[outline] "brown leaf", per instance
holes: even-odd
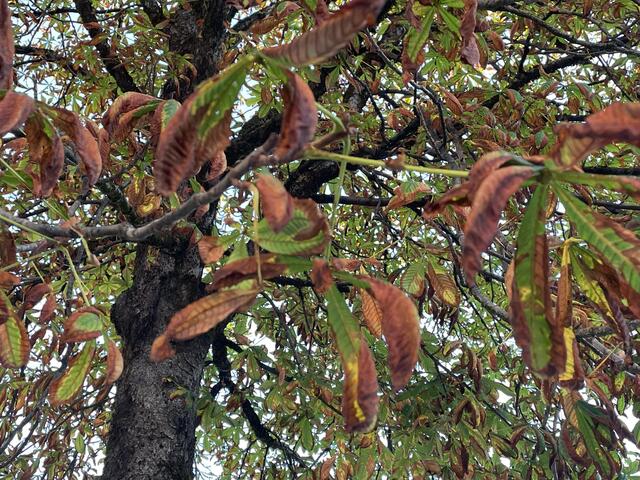
[[[377,374],[373,357],[364,339],[361,337],[357,369],[345,368],[344,394],[342,401],[342,411],[345,421],[345,428],[347,432],[369,432],[375,424],[377,417],[379,399],[377,393],[378,389]]]
[[[471,65],[475,66],[480,64],[480,54],[475,36],[476,22],[476,17],[478,4],[477,0],[464,0],[465,7],[460,29],[463,45],[461,51],[461,57],[463,61]]]
[[[584,123],[561,124],[556,126],[557,141],[550,155],[557,164],[569,167],[577,165],[592,152],[608,144],[618,142],[624,142],[640,147],[640,103],[614,103],[601,111],[589,116]]]
[[[188,340],[208,331],[224,320],[234,312],[249,307],[254,301],[258,292],[258,289],[234,289],[220,291],[192,303],[175,314],[171,319],[165,330],[153,343],[151,351],[151,360],[160,361],[173,355],[173,350],[169,344],[169,340]]]
[[[4,96],[0,99],[0,136],[12,130],[21,126],[34,109],[35,103],[33,99],[28,96],[10,91],[7,91]],[[0,53],[0,62],[2,62],[1,57]],[[1,52],[2,47],[0,47]]]
[[[0,89],[7,90],[11,89],[13,82],[13,61],[15,52],[14,47],[14,37],[11,19],[11,12],[8,6],[7,0],[0,0]]]
[[[123,358],[119,348],[117,346],[112,340],[109,340],[107,344],[107,361],[106,384],[111,384],[118,380],[122,373],[123,369]]]
[[[20,282],[20,278],[10,272],[0,271],[0,288],[9,289],[19,284]]]
[[[209,169],[206,180],[209,182],[213,182],[213,181],[222,175],[227,168],[227,162],[226,155],[224,151],[220,150],[210,159],[209,164]]]
[[[431,192],[429,188],[424,182],[419,182],[416,187],[407,192],[406,193],[400,185],[394,189],[394,195],[385,209],[390,210],[396,209],[409,204],[415,201],[418,197],[420,195]]]
[[[44,296],[52,292],[51,286],[45,283],[39,283],[28,288],[25,293],[20,315],[22,316],[26,310],[32,309],[34,307],[41,301]]]
[[[319,294],[324,294],[333,284],[333,279],[328,265],[326,261],[321,259],[313,259],[313,266],[310,275],[314,288]]]
[[[80,161],[81,171],[86,175],[89,187],[94,185],[98,179],[102,170],[102,157],[96,140],[87,128],[83,126],[77,114],[68,110],[57,108],[59,109],[55,109],[56,115],[54,122],[61,129],[71,138],[76,148]]]
[[[313,93],[305,81],[296,74],[287,71],[288,82],[284,89],[284,108],[282,125],[278,142],[274,154],[280,162],[287,162],[295,158],[314,137],[317,125],[317,109]]]
[[[290,43],[276,47],[267,48],[262,51],[266,55],[280,59],[297,66],[320,62],[332,56],[351,41],[354,35],[368,25],[373,25],[386,0],[353,0],[325,20],[318,26],[296,38]]]
[[[359,288],[358,291],[361,297],[362,307],[362,315],[366,325],[369,330],[375,337],[380,338],[382,333],[382,311],[377,301],[364,289]]]
[[[127,130],[123,124],[122,117],[126,114],[148,104],[153,101],[159,100],[152,96],[136,92],[127,92],[115,99],[113,103],[106,112],[102,119],[102,123],[110,138],[114,138],[114,134],[118,131],[118,137],[122,139],[126,137],[131,130]]]
[[[404,387],[407,383],[417,362],[421,339],[418,313],[413,301],[395,286],[369,277],[361,277],[371,285],[369,290],[379,305],[382,312],[382,331],[389,345],[389,361],[393,386],[396,391]]]
[[[213,283],[207,287],[207,291],[211,292],[234,285],[244,280],[257,278],[257,271],[258,269],[255,255],[240,259],[226,264],[213,274]],[[276,257],[272,254],[260,254],[260,267],[262,278],[267,279],[273,278],[281,275],[288,269],[285,264],[276,263]]]
[[[496,232],[500,216],[510,196],[521,188],[522,184],[536,173],[532,168],[523,166],[508,166],[498,170],[486,177],[473,196],[472,210],[467,220],[464,231],[465,235],[462,263],[467,281],[471,284],[475,283],[474,277],[481,267],[481,255],[490,244],[494,237]]]
[[[203,236],[198,243],[198,248],[201,259],[205,264],[209,264],[217,262],[223,256],[225,249],[224,245],[221,244],[219,237],[207,236]]]
[[[262,212],[273,232],[280,232],[289,222],[293,216],[294,208],[294,203],[292,198],[280,181],[271,175],[259,174],[255,184],[260,194]]]
[[[62,143],[58,135],[54,133],[52,138],[48,137],[44,130],[44,120],[41,115],[33,115],[26,121],[25,132],[29,145],[30,157],[32,161],[40,166],[39,184],[34,189],[37,196],[49,196],[57,184],[59,177],[62,173],[64,165],[64,151]]]
[[[105,168],[109,166],[110,162],[110,146],[109,135],[105,129],[98,126],[96,122],[91,121],[87,121],[86,126],[89,131],[96,141],[97,141],[100,154],[102,160],[102,164]]]
[[[5,231],[0,230],[0,264],[3,266],[7,266],[16,263],[17,258],[16,255],[16,249],[14,237],[11,232]]]

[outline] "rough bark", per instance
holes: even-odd
[[[193,461],[195,445],[196,412],[189,394],[171,397],[171,393],[180,387],[195,394],[199,387],[207,351],[211,341],[210,335],[204,335],[192,341],[178,344],[176,357],[158,364],[149,361],[150,348],[154,339],[164,328],[175,312],[203,295],[201,279],[202,267],[196,248],[189,247],[176,251],[163,251],[147,246],[140,246],[137,253],[133,286],[118,298],[111,311],[111,317],[124,343],[124,372],[118,384],[103,476],[102,480],[180,480],[193,478]]]

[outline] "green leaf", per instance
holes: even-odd
[[[338,290],[334,283],[325,294],[328,306],[328,318],[329,324],[334,334],[337,346],[346,368],[352,364],[357,370],[357,361],[360,348],[360,329],[357,321],[349,309],[342,294]]]
[[[407,52],[411,61],[415,61],[424,46],[428,40],[435,14],[435,8],[427,6],[420,30],[418,30],[411,28],[407,37]]]
[[[640,202],[640,178],[628,176],[608,175],[591,174],[587,173],[571,171],[563,171],[565,172],[553,171],[553,178],[556,180],[569,183],[590,186],[600,189],[605,189],[622,192],[630,195]]]
[[[50,393],[50,401],[53,406],[71,402],[79,392],[90,369],[95,352],[96,346],[95,341],[91,341],[86,343],[81,352],[71,359],[67,368],[63,375],[59,377],[51,384]]]
[[[562,203],[570,220],[574,223],[580,236],[602,254],[612,266],[618,270],[636,292],[640,292],[640,240],[630,231],[606,217],[593,211],[560,185],[553,183],[554,191]]]
[[[161,115],[161,127],[164,129],[170,120],[180,107],[181,103],[173,99],[168,99],[163,105]]]
[[[403,290],[412,295],[418,295],[422,291],[425,280],[426,268],[424,263],[416,262],[417,263],[410,264],[402,276],[400,283]]]

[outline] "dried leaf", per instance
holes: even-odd
[[[404,185],[396,187],[394,190],[394,194],[386,208],[388,210],[396,209],[414,202],[425,194],[430,192],[429,186],[422,182],[406,182]]]
[[[81,169],[86,176],[89,186],[94,185],[98,179],[102,170],[102,157],[96,140],[87,128],[83,126],[77,114],[68,110],[58,108],[54,110],[56,114],[54,120],[55,124],[69,136],[75,145],[80,161]]]
[[[281,162],[287,162],[294,159],[314,137],[317,125],[317,109],[313,93],[305,81],[295,73],[286,72],[289,81],[286,85],[283,93],[285,105],[279,139],[274,152],[275,157]]]
[[[0,290],[0,365],[6,368],[19,368],[25,365],[28,360],[30,347],[29,338],[24,324],[16,314],[10,301],[4,292]]]
[[[206,291],[214,291],[234,285],[248,279],[253,279],[257,278],[258,267],[255,255],[253,256],[244,258],[226,263],[223,267],[217,270],[213,275],[213,281]],[[263,279],[270,279],[282,275],[287,269],[286,264],[277,263],[275,255],[270,254],[260,254],[260,266],[261,274]]]
[[[376,421],[378,409],[378,389],[377,374],[372,354],[365,341],[361,337],[359,353],[357,357],[357,368],[345,367],[344,392],[342,402],[342,411],[345,422],[345,428],[347,432],[369,432],[374,426]]]
[[[76,396],[81,389],[85,379],[90,369],[95,352],[95,340],[85,344],[81,352],[74,356],[70,361],[64,373],[53,381],[50,387],[49,394],[50,402],[52,406],[56,406],[70,403]]]
[[[220,241],[219,237],[207,236],[203,236],[198,243],[198,248],[201,259],[206,264],[216,263],[223,255],[225,251],[225,246]]]
[[[37,115],[33,115],[27,120],[25,128],[26,137],[28,141],[30,157],[32,161],[40,166],[39,184],[34,188],[36,195],[43,196],[49,196],[57,184],[64,167],[64,149],[61,141],[59,137],[55,132],[53,127],[45,117],[38,113]]]
[[[467,219],[464,232],[465,236],[462,263],[469,284],[475,284],[474,277],[481,267],[481,254],[490,244],[496,232],[500,216],[510,196],[521,188],[522,183],[533,176],[535,172],[532,168],[523,166],[509,166],[497,170],[486,177],[475,192],[473,196],[472,210]]]
[[[34,109],[35,103],[33,99],[25,95],[17,93],[8,90],[0,100],[0,136],[12,130],[21,126]],[[2,56],[0,52],[0,63]],[[0,46],[0,51],[3,49]]]
[[[555,129],[558,138],[551,156],[558,165],[570,167],[578,164],[592,152],[608,144],[618,142],[624,142],[640,147],[640,103],[614,103],[601,111],[589,116],[584,123],[559,124]]]
[[[313,259],[313,266],[310,275],[314,288],[319,294],[324,294],[333,284],[333,279],[328,265],[326,261],[321,259]]]
[[[175,314],[171,319],[163,334],[154,341],[151,352],[151,360],[160,361],[171,355],[172,350],[169,344],[169,340],[188,340],[208,331],[227,318],[230,314],[250,306],[254,301],[258,292],[258,289],[235,289],[220,291],[192,303]]]
[[[404,387],[407,383],[417,362],[421,339],[418,312],[412,300],[396,287],[387,283],[368,277],[360,277],[369,283],[371,294],[378,303],[382,312],[382,331],[389,345],[389,361],[393,386],[396,391]]]
[[[109,340],[107,344],[107,367],[105,384],[109,385],[118,380],[122,373],[123,369],[123,358],[119,348],[117,346],[112,340]]]
[[[9,289],[19,284],[20,282],[20,278],[10,272],[0,271],[0,288]]]
[[[279,232],[286,226],[293,216],[294,208],[294,201],[281,182],[271,175],[259,174],[255,184],[260,194],[263,217],[265,217],[271,228],[275,232]]]
[[[117,138],[113,135],[117,133],[118,141],[124,139],[132,129],[124,128],[122,119],[124,115],[148,104],[159,100],[155,97],[137,92],[126,92],[115,99],[113,103],[106,112],[102,119],[102,123],[110,138]]]
[[[288,44],[262,50],[264,54],[287,62],[293,65],[300,66],[313,63],[318,63],[332,56],[351,41],[354,35],[368,25],[373,25],[385,2],[384,0],[352,0],[318,26],[296,38]]]
[[[471,65],[476,66],[480,64],[480,54],[475,36],[476,22],[476,17],[478,4],[478,0],[464,0],[464,12],[460,29],[460,33],[462,37],[463,45],[460,53],[463,61]]]
[[[460,292],[453,278],[448,274],[438,267],[437,271],[430,262],[427,266],[427,276],[430,284],[433,289],[436,296],[439,300],[453,308],[457,308],[460,304]]]
[[[359,288],[358,291],[361,297],[362,307],[362,315],[366,325],[369,330],[375,337],[380,338],[382,334],[382,311],[377,301],[364,289]]]
[[[11,12],[8,6],[7,0],[0,0],[0,89],[7,90],[11,89],[13,82],[13,61],[15,52],[14,45],[14,37],[11,19]]]
[[[71,314],[68,319],[64,322],[64,334],[61,341],[67,343],[80,342],[97,338],[101,333],[102,327],[101,312],[95,308],[91,307],[84,307]]]

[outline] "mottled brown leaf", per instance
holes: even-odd
[[[33,99],[25,95],[17,93],[8,90],[0,100],[0,136],[14,129],[19,127],[24,123],[35,107],[35,103]]]
[[[11,20],[11,12],[8,6],[7,0],[0,0],[0,89],[9,90],[13,84],[13,61],[15,52],[14,47],[14,38]]]
[[[347,432],[369,432],[376,423],[378,408],[378,389],[377,374],[373,357],[364,339],[361,337],[357,368],[345,368],[344,392],[342,402],[342,411],[345,421],[345,428]]]
[[[305,81],[296,74],[287,71],[288,82],[285,86],[283,93],[284,99],[284,110],[279,139],[274,154],[280,162],[287,162],[295,158],[314,137],[317,125],[317,109],[313,93]]]
[[[465,238],[462,262],[466,277],[470,285],[475,283],[474,277],[481,267],[481,255],[490,244],[495,235],[500,216],[510,196],[521,188],[522,183],[533,176],[535,172],[532,168],[521,166],[510,166],[499,169],[485,178],[475,193],[472,205],[472,209],[465,226]]]
[[[382,312],[382,331],[389,346],[389,361],[393,386],[396,391],[404,387],[411,376],[418,358],[421,339],[418,313],[413,301],[395,286],[369,277],[361,277],[370,284],[370,292],[378,303]]]
[[[335,13],[323,21],[320,25],[296,38],[291,42],[281,46],[264,49],[263,53],[269,56],[277,58],[298,66],[320,62],[332,56],[351,41],[354,35],[365,27],[374,24],[377,16],[385,4],[385,0],[352,0]]]
[[[260,194],[262,212],[273,232],[280,232],[292,218],[294,210],[294,202],[292,197],[287,191],[282,183],[271,175],[259,174],[255,184]]]

